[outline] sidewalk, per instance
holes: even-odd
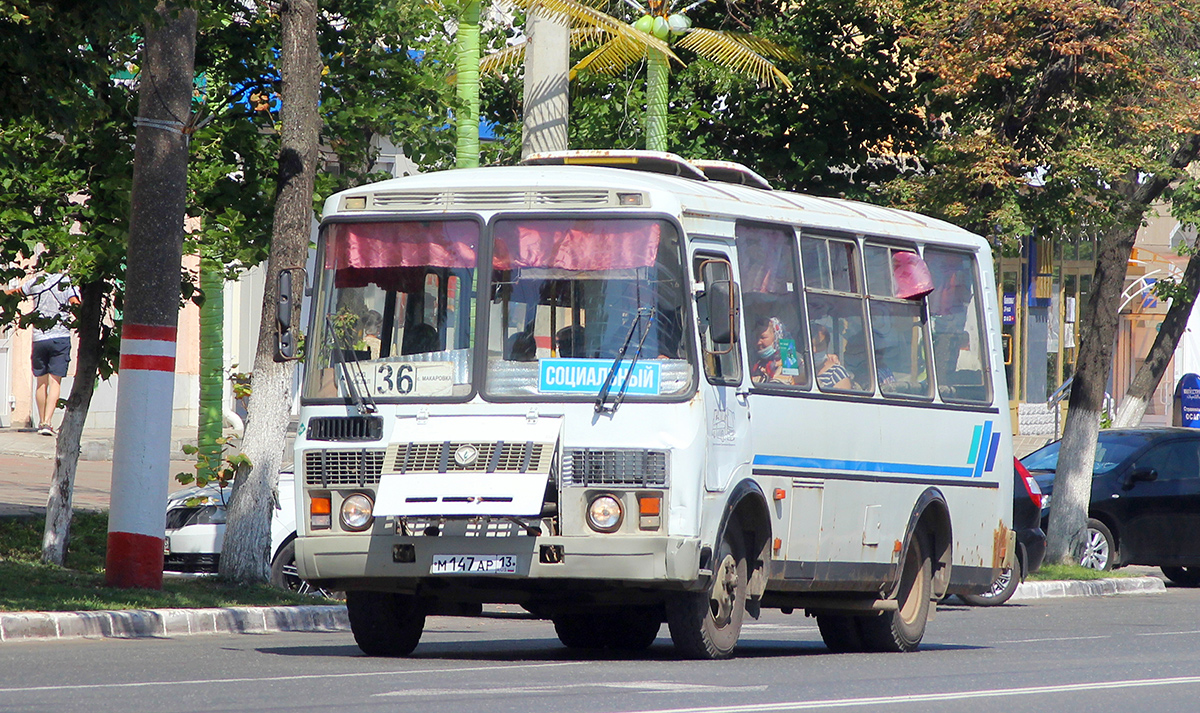
[[[34,429],[0,428],[0,516],[33,515],[44,513],[53,472],[57,438],[39,435]],[[109,429],[88,429],[83,432],[73,492],[73,506],[79,510],[96,511],[108,509],[112,467],[113,430]],[[182,445],[196,442],[195,429],[173,429],[172,436],[170,469],[164,476],[169,479],[168,488],[173,491],[183,487],[173,478],[178,472],[193,472],[195,460],[183,454]]]

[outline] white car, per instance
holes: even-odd
[[[231,492],[229,487],[222,489],[211,485],[184,489],[169,495],[166,516],[166,537],[164,545],[164,571],[217,573],[225,526],[225,503]],[[274,511],[271,521],[271,583],[279,587],[302,593],[318,593],[296,575],[294,544],[296,533],[294,499],[294,472],[289,468],[279,472],[279,507]]]

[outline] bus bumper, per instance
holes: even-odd
[[[389,580],[451,579],[466,575],[458,573],[432,573],[434,556],[458,555],[479,558],[501,555],[516,556],[514,572],[470,574],[518,581],[525,579],[579,579],[655,583],[693,583],[700,577],[700,541],[696,538],[657,536],[572,537],[540,536],[497,538],[440,536],[436,537],[378,537],[332,535],[297,538],[296,561],[299,575],[304,579],[325,582],[344,580],[384,579]]]

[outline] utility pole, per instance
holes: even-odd
[[[120,359],[106,569],[106,582],[114,587],[161,589],[169,470],[177,326],[179,308],[182,241],[187,182],[188,139],[186,130],[191,112],[197,11],[161,1],[155,9],[160,21],[148,27],[141,65],[130,226]]]

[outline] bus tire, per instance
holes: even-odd
[[[876,652],[909,652],[917,649],[923,637],[931,604],[932,566],[926,537],[918,530],[909,543],[896,596],[898,607],[893,611],[886,611],[877,616],[858,618],[859,630],[865,651]]]
[[[661,608],[657,607],[640,606],[627,608],[613,611],[608,619],[610,635],[609,647],[615,650],[630,652],[644,651],[650,647],[658,637],[663,618]]]
[[[705,591],[683,593],[668,599],[666,611],[668,627],[675,647],[683,657],[695,659],[722,659],[731,657],[737,642],[745,612],[748,572],[740,526],[735,519],[730,519],[714,556],[710,581]]]
[[[815,617],[823,641],[831,653],[856,653],[864,650],[857,622],[855,616],[836,614],[820,614]]]
[[[406,656],[414,650],[423,632],[426,614],[415,596],[393,593],[369,591],[346,591],[346,606],[351,629],[357,645],[367,656],[392,657]]]
[[[568,648],[575,649],[602,649],[604,645],[600,638],[602,630],[598,623],[599,617],[590,616],[588,612],[576,612],[555,615],[552,620],[556,633],[561,643]]]

